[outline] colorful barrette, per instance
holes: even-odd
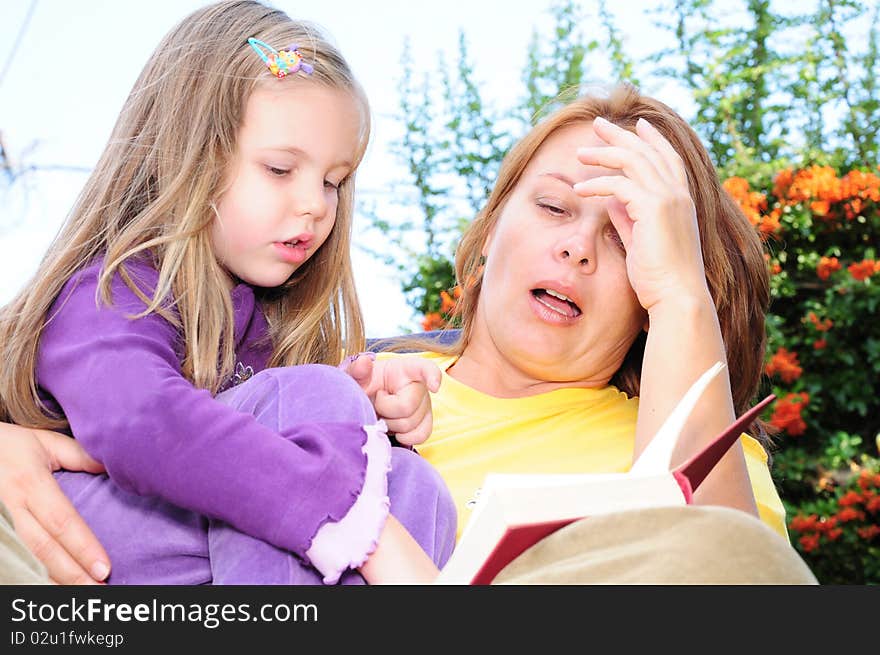
[[[248,43],[261,58],[267,66],[272,74],[279,78],[301,71],[306,74],[311,75],[314,70],[313,66],[305,61],[302,55],[298,50],[296,45],[292,45],[287,49],[278,51],[271,46],[255,38],[249,38]],[[264,52],[263,47],[270,53]]]

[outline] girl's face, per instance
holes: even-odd
[[[274,287],[282,284],[321,247],[334,226],[338,202],[338,186],[352,172],[358,149],[362,120],[358,105],[350,93],[298,79],[256,88],[248,100],[242,125],[238,133],[236,158],[230,164],[226,189],[215,204],[216,214],[212,227],[212,250],[229,277],[230,288],[239,280],[258,287]]]
[[[617,175],[616,171],[580,163],[576,157],[577,147],[606,145],[594,133],[590,123],[582,123],[559,129],[541,145],[508,198],[482,252],[486,259],[474,333],[473,344],[493,352],[531,379],[589,386],[606,382],[620,366],[632,342],[646,323],[646,315],[629,283],[626,268],[626,252],[607,213],[607,198],[582,198],[571,188],[574,183],[602,175]]]

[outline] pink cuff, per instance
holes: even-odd
[[[368,436],[362,449],[367,458],[363,487],[357,499],[343,518],[336,523],[325,523],[313,537],[310,548],[305,554],[313,566],[324,576],[323,583],[330,585],[335,584],[346,570],[359,568],[375,550],[381,532],[389,514],[390,502],[388,495],[387,475],[391,468],[391,446],[386,434],[385,421],[379,420],[377,424],[362,426]]]

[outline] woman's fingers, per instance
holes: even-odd
[[[594,130],[598,136],[611,145],[621,147],[639,153],[652,164],[660,177],[667,180],[673,179],[681,183],[687,184],[687,176],[681,159],[662,134],[646,120],[641,118],[637,121],[635,133],[620,127],[598,116],[593,123]]]
[[[577,157],[580,162],[586,165],[599,166],[620,171],[626,176],[636,181],[647,188],[657,188],[664,184],[665,177],[657,169],[654,163],[640,153],[628,147],[612,146],[580,147],[577,151]]]
[[[614,197],[626,206],[628,211],[631,206],[645,190],[627,177],[618,175],[608,175],[593,178],[575,183],[572,188],[579,195],[585,197]],[[639,216],[629,212],[633,220],[638,220]]]
[[[642,136],[614,124],[598,116],[593,122],[594,133],[610,145],[622,148],[638,154],[651,164],[661,178],[667,179],[673,173],[664,155],[650,143],[642,138]]]
[[[688,183],[686,169],[683,160],[668,141],[650,122],[641,117],[636,124],[636,130],[638,135],[657,150],[661,155],[671,174],[675,176],[675,179],[686,186]]]
[[[33,429],[32,431],[49,456],[50,465],[53,471],[63,469],[73,471],[83,471],[91,473],[101,473],[106,472],[103,464],[89,456],[79,443],[74,439],[65,435],[47,430]]]
[[[33,530],[38,546],[52,557],[49,561],[40,557],[55,580],[69,584],[70,568],[67,560],[72,559],[77,565],[73,577],[80,578],[82,573],[98,581],[104,580],[109,573],[109,557],[97,538],[63,492],[51,474],[46,480],[42,480],[28,496],[26,507],[27,513],[39,526],[39,530]],[[50,539],[50,543],[42,543],[46,537]]]
[[[9,507],[16,531],[22,541],[39,561],[43,563],[52,581],[58,584],[73,585],[80,585],[99,584],[80,563],[76,561],[66,549],[62,547],[59,541],[51,536],[26,508],[15,508]]]

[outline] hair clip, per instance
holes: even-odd
[[[280,79],[290,74],[300,71],[311,76],[314,70],[313,66],[305,61],[302,55],[298,50],[296,45],[292,45],[287,49],[277,51],[272,46],[252,37],[247,40],[249,44],[265,63],[273,75]],[[264,52],[263,47],[270,53]]]

